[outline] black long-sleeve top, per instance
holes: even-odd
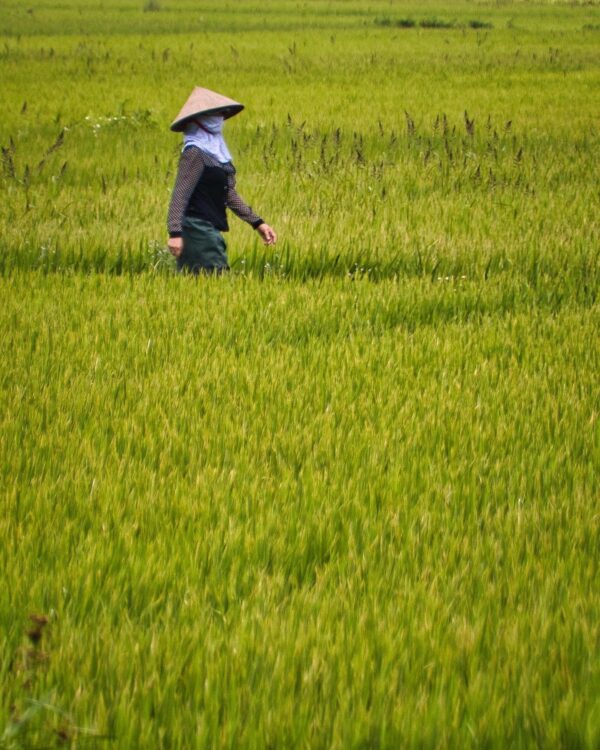
[[[208,221],[221,231],[228,231],[228,226],[225,208],[229,208],[240,218],[256,229],[264,221],[244,202],[235,189],[235,168],[231,162],[223,164],[207,153],[195,146],[188,146],[182,153],[180,157],[177,176],[171,199],[168,216],[168,231],[170,237],[182,237],[182,222],[185,215],[195,216]]]

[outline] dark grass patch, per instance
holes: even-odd
[[[419,26],[422,28],[431,29],[450,29],[455,27],[455,23],[441,19],[435,18],[427,18],[429,19],[424,19],[419,22]]]
[[[407,18],[403,19],[391,19],[387,17],[380,19],[376,19],[375,24],[381,26],[385,27],[404,28],[412,28],[416,26],[416,20]]]
[[[468,26],[473,29],[493,29],[493,24],[489,22],[480,21],[480,20],[475,19],[468,22]]]
[[[419,27],[425,29],[452,29],[469,28],[478,30],[481,29],[492,29],[494,24],[476,19],[468,21],[465,25],[460,23],[437,18],[429,18],[418,20],[410,18],[393,19],[389,17],[375,19],[375,24],[382,27],[399,28],[407,29]]]

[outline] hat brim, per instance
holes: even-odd
[[[171,124],[170,129],[175,132],[179,132],[183,131],[188,123],[200,116],[207,116],[219,114],[223,115],[224,119],[228,119],[239,113],[244,109],[244,105],[240,104],[232,104],[208,109],[203,109],[176,120]]]

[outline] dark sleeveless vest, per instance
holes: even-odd
[[[185,214],[207,221],[220,231],[225,232],[229,230],[226,213],[226,200],[229,187],[227,175],[235,171],[231,165],[228,170],[218,166],[204,166],[202,173],[194,189],[186,210]]]

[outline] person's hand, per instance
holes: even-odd
[[[261,236],[265,245],[271,245],[275,244],[277,240],[277,236],[274,230],[266,223],[261,223],[257,228],[257,230]]]
[[[175,258],[179,258],[183,251],[183,237],[173,237],[168,239],[168,248],[171,253]]]

